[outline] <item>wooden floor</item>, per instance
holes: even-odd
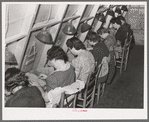
[[[101,99],[100,97],[100,101],[98,104],[94,104],[94,108],[143,108],[143,104],[144,82],[144,46],[134,46],[130,53],[130,55],[128,63],[127,70],[122,72],[121,76],[118,69],[116,72],[116,74],[114,78],[112,83],[110,85],[106,84],[106,87],[104,95]]]

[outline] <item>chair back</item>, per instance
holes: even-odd
[[[129,48],[132,40],[133,32],[130,28],[129,32],[127,32],[127,38],[125,40],[124,48],[127,49]]]
[[[102,72],[102,67],[104,67],[103,64],[104,63],[102,60],[102,64],[101,62],[99,69],[99,73],[97,77],[98,77],[97,81],[96,82],[96,87],[95,88],[97,89],[95,93],[96,96],[97,94],[97,100],[96,98],[97,101],[97,105],[99,103],[99,99],[102,95],[103,96],[105,89],[105,85],[108,77],[100,77],[100,73]]]
[[[129,48],[131,43],[132,42],[133,32],[131,29],[128,34],[126,46],[127,45]]]
[[[130,46],[132,40],[132,36],[133,30],[132,32],[131,28],[127,34],[127,38],[126,38],[123,50],[123,54],[121,55],[126,56],[123,58],[127,58],[126,54],[127,55],[128,55]]]
[[[121,55],[120,59],[122,60],[118,61],[120,60],[116,60],[116,67],[119,68],[120,68],[120,74],[121,74],[123,67],[126,71],[127,65],[127,64],[129,53],[130,45],[132,40],[133,32],[130,28],[129,32],[127,32],[127,38],[125,40],[124,46],[123,46]]]
[[[65,92],[64,92],[62,93],[61,94],[61,99],[59,104],[59,108],[74,108],[74,99],[76,94],[69,95],[65,94]]]
[[[91,72],[88,76],[87,81],[85,87],[82,91],[82,92],[77,95],[79,96],[76,96],[75,103],[76,103],[76,107],[87,108],[92,108],[93,106],[94,101],[95,91],[96,84],[100,70],[100,68],[98,68],[93,72]]]

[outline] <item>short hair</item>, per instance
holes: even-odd
[[[127,20],[122,16],[118,16],[117,19],[125,21]]]
[[[122,25],[122,23],[120,19],[116,18],[114,19],[110,22],[114,24],[115,23],[119,25]]]
[[[92,42],[96,42],[100,40],[100,36],[95,32],[94,31],[90,31],[87,35],[86,39],[90,40]]]
[[[112,18],[110,22],[113,24],[117,23],[118,25],[122,25],[121,20],[117,18],[113,18],[113,20]]]
[[[116,19],[118,18],[115,17],[113,18],[109,21],[113,24],[114,24]]]
[[[66,63],[68,60],[67,54],[65,53],[63,49],[59,46],[54,46],[48,50],[47,53],[47,59],[51,61],[51,60],[55,59],[56,60],[62,60]]]
[[[68,39],[66,43],[67,47],[69,47],[71,50],[73,47],[77,50],[84,49],[86,49],[84,44],[83,43],[80,39],[76,37],[71,37],[73,38]]]
[[[98,34],[101,35],[105,33],[109,33],[109,30],[105,28],[101,27],[103,28],[99,28],[97,31]]]
[[[28,77],[24,75],[26,74],[19,69],[15,67],[13,67],[8,69],[7,69],[5,73],[5,89],[10,92],[16,87],[19,86],[28,86],[29,82],[28,81]]]

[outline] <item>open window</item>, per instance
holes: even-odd
[[[6,38],[5,43],[7,44],[20,39],[26,37],[30,27],[33,17],[35,14],[36,8],[36,4],[6,4],[5,7],[5,40]]]

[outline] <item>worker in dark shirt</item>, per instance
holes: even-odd
[[[124,17],[122,16],[118,16],[117,19],[119,19],[121,22],[121,27],[125,29],[123,30],[129,31],[131,26],[129,25],[131,24],[126,23],[126,21]]]
[[[33,73],[38,74],[40,78],[41,79],[46,81],[46,87],[45,89],[38,83],[40,82],[31,82],[29,83],[33,86],[37,86],[41,93],[46,103],[51,102],[48,94],[51,94],[50,91],[55,89],[59,87],[63,87],[69,85],[70,85],[75,82],[76,78],[75,70],[73,66],[68,62],[68,58],[66,54],[63,49],[59,46],[54,46],[47,51],[47,56],[48,62],[46,63],[50,66],[54,67],[55,71],[50,74],[45,73],[48,71],[42,69],[41,72],[38,68],[38,71],[32,72]],[[51,99],[54,99],[58,96],[55,96],[55,97]],[[49,71],[47,72],[50,72],[50,68]],[[46,106],[47,108],[47,105]]]
[[[128,32],[130,32],[130,29],[132,32],[132,39],[131,43],[130,48],[131,49],[135,43],[135,41],[132,29],[131,29],[131,25],[127,23],[125,18],[123,16],[119,16],[116,18],[120,20],[122,24],[122,29],[123,27],[125,31],[126,30]]]
[[[105,43],[104,42],[104,41],[96,32],[90,31],[87,36],[87,40],[85,41],[88,41],[90,45],[94,46],[93,47],[93,50],[91,51],[94,57],[97,64],[98,67],[101,63],[104,57],[108,57],[108,61],[110,59],[109,56],[110,58],[109,50]],[[106,81],[108,77],[108,72],[106,75],[102,76],[99,78],[98,79],[96,86],[97,86],[96,88],[98,87],[99,83],[101,83],[106,82]]]
[[[116,18],[114,18],[114,20],[113,18],[111,22],[113,26],[117,31],[115,35],[115,37],[118,43],[118,40],[120,42],[122,47],[124,46],[125,40],[127,37],[127,32],[129,32],[130,26],[129,24],[125,23],[122,25],[122,23],[120,19]]]
[[[29,82],[26,76],[25,77],[25,73],[22,72],[18,69],[14,67],[7,69],[5,73],[5,95],[7,98],[10,94],[12,96],[4,102],[6,102],[5,105],[7,107],[45,107],[45,103],[44,99],[43,99],[41,94],[37,87],[29,85]]]
[[[85,41],[88,41],[90,44],[91,45],[93,46],[93,50],[91,51],[94,57],[96,62],[97,62],[97,65],[101,64],[101,62],[103,58],[103,57],[107,56],[105,57],[109,57],[109,52],[108,48],[104,42],[102,42],[100,37],[96,32],[90,31],[87,36],[87,40]]]

